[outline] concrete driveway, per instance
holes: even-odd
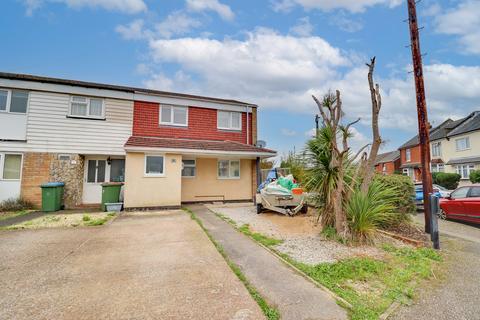
[[[0,231],[0,319],[263,319],[263,315],[258,306],[198,225],[186,214],[180,211],[124,215],[108,226],[76,229],[47,229],[27,231]]]

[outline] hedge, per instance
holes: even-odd
[[[415,212],[416,206],[415,208],[414,197],[415,191],[413,182],[411,178],[407,176],[398,174],[388,175],[384,175],[376,174],[375,179],[380,181],[386,185],[393,188],[397,189],[398,194],[398,198],[396,202],[397,209],[399,213],[411,213]]]
[[[471,172],[469,178],[472,183],[480,183],[480,170],[475,170]]]
[[[432,173],[432,179],[434,184],[437,184],[447,189],[452,190],[456,189],[458,186],[461,177],[459,174],[453,173],[436,172]]]

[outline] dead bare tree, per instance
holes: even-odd
[[[372,138],[373,136],[370,152],[367,160],[361,163],[362,169],[361,175],[362,177],[361,192],[366,193],[374,175],[374,169],[375,163],[382,140],[380,134],[378,120],[379,122],[379,115],[382,105],[380,90],[378,83],[374,85],[373,75],[375,67],[375,57],[373,57],[370,62],[366,64],[369,68],[368,75],[368,80],[370,91],[372,110],[372,120],[371,124],[372,130]]]

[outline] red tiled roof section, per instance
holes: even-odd
[[[244,144],[238,142],[228,141],[197,140],[187,139],[159,138],[147,137],[131,136],[126,143],[124,147],[134,147],[157,148],[191,149],[198,150],[226,151],[229,152],[241,152],[264,153],[270,153],[273,155],[277,152],[269,149],[256,147],[252,145]]]

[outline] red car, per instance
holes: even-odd
[[[460,187],[453,191],[449,197],[440,200],[440,218],[449,219],[461,220],[480,224],[480,184],[473,184],[475,185]]]

